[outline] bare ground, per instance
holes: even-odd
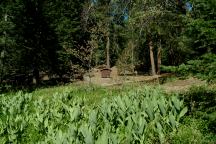
[[[117,71],[118,71],[116,67],[113,67],[112,69],[111,78],[101,78],[101,75],[100,70],[96,69],[93,69],[92,73],[89,75],[92,75],[92,77],[88,77],[84,78],[84,83],[91,83],[96,85],[105,86],[110,86],[121,85],[126,83],[143,82],[141,83],[157,82],[155,83],[159,84],[159,79],[162,78],[166,78],[171,76],[173,74],[165,74],[153,76],[145,76],[141,75],[131,76],[119,76]],[[183,80],[175,80],[170,82],[164,83],[166,84],[161,84],[161,88],[165,90],[167,92],[174,92],[185,91],[189,89],[190,87],[195,86],[200,86],[206,84],[206,82],[204,81],[202,81],[196,78],[190,77],[192,78],[190,78]]]
[[[177,80],[173,82],[169,82],[162,85],[161,84],[161,88],[162,88],[167,92],[180,92],[189,90],[192,86],[201,86],[206,84],[206,82],[204,81],[202,81],[196,78],[191,77],[191,78],[183,80]]]

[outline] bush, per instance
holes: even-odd
[[[215,82],[216,80],[216,54],[213,54],[209,53],[211,54],[206,54],[202,56],[197,60],[191,60],[186,63],[187,64],[182,64],[178,66],[162,66],[162,70],[167,72],[171,72],[179,74],[180,76],[184,76],[193,75],[201,79],[206,80],[209,82]]]
[[[216,133],[216,90],[211,88],[208,88],[207,86],[204,86],[200,87],[193,87],[187,92],[183,94],[182,95],[183,98],[186,105],[188,106],[189,110],[189,114],[196,118],[200,118],[207,121],[206,125],[208,126],[208,129],[212,132]]]
[[[187,116],[189,117],[184,118],[184,120],[181,126],[179,127],[178,132],[174,133],[171,134],[170,139],[170,143],[181,144],[198,144],[213,143],[216,141],[216,137],[215,134],[204,131],[206,130],[206,121],[201,119],[195,119],[191,117]]]

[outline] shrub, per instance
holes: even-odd
[[[191,60],[186,63],[187,64],[182,64],[178,66],[162,66],[162,70],[167,72],[171,72],[179,74],[180,76],[184,76],[193,75],[201,79],[206,80],[209,82],[213,82],[216,81],[216,54],[212,54],[210,53],[202,56],[199,59],[195,60]]]
[[[183,98],[185,103],[188,107],[189,108],[189,112],[192,116],[196,118],[200,118],[204,120],[207,120],[207,125],[209,130],[215,133],[216,133],[216,90],[211,88],[209,88],[206,86],[202,86],[200,87],[193,87],[187,92],[183,94],[182,95]]]
[[[196,144],[215,143],[216,139],[215,134],[204,131],[206,130],[206,120],[199,119],[195,119],[189,116],[185,118],[184,119],[184,120],[176,133],[172,133],[170,136],[170,143],[181,144],[190,144],[188,143]]]

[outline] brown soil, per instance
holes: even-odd
[[[111,77],[109,78],[101,78],[101,73],[99,69],[93,69],[92,72],[85,77],[84,78],[84,83],[91,83],[97,85],[104,86],[108,86],[121,85],[126,83],[139,82],[144,82],[148,83],[151,82],[155,82],[159,83],[159,78],[168,77],[172,75],[170,74],[165,74],[153,76],[142,76],[138,75],[130,76],[120,76],[118,75],[118,71],[116,67],[114,67],[112,68]],[[167,92],[172,92],[185,91],[189,89],[190,87],[194,86],[198,86],[206,84],[206,82],[195,78],[188,78],[190,79],[180,80],[176,80],[172,82],[168,82],[164,84],[161,85],[161,88],[165,90]]]
[[[188,79],[182,80],[177,80],[173,82],[169,82],[162,85],[160,86],[167,92],[175,92],[186,91],[193,86],[199,86],[204,85],[207,83],[204,81],[202,81],[196,78],[192,78],[194,77]]]
[[[131,76],[125,75],[127,76],[119,76],[116,68],[115,67],[111,69],[113,70],[112,71],[111,76],[110,78],[101,78],[101,75],[100,70],[95,69],[94,68],[92,72],[84,77],[84,82],[87,83],[91,83],[96,85],[105,86],[121,85],[122,84],[136,82],[156,82],[160,80],[158,79],[162,77],[166,77],[169,75],[167,74],[151,76],[135,75]]]

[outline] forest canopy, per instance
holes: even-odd
[[[19,85],[29,85],[34,77],[39,84],[41,73],[46,73],[51,77],[53,76],[61,78],[66,77],[73,79],[80,75],[82,76],[86,71],[96,66],[105,65],[109,68],[113,66],[117,66],[121,69],[126,69],[135,70],[141,73],[149,73],[153,75],[158,74],[167,68],[160,69],[165,66],[178,66],[184,64],[194,65],[197,66],[196,60],[201,60],[203,65],[208,64],[211,68],[204,74],[211,75],[215,79],[215,62],[214,58],[216,53],[216,5],[215,0],[138,0],[67,0],[63,1],[57,0],[1,0],[0,5],[0,83],[9,82]],[[195,73],[203,73],[199,71]]]

